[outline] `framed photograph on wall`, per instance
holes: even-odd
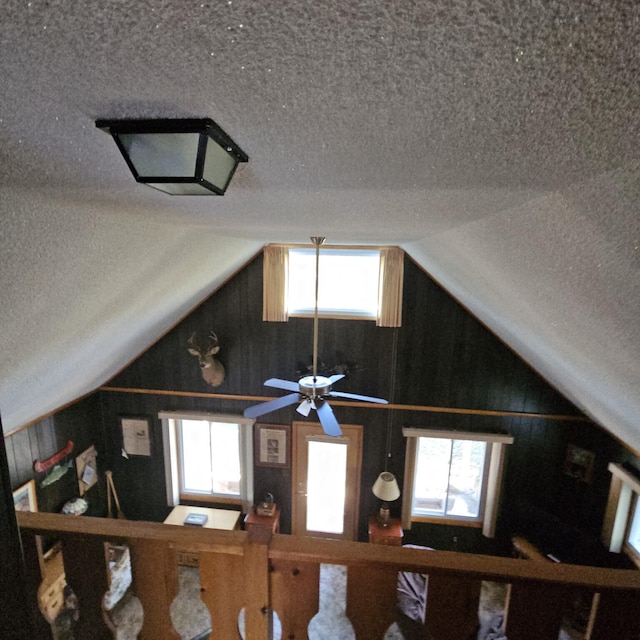
[[[94,445],[92,445],[82,453],[76,457],[76,470],[80,496],[82,496],[92,487],[97,483],[97,453]]]
[[[256,466],[287,468],[290,466],[290,425],[276,425],[256,423],[255,427],[254,456]]]
[[[591,483],[593,479],[595,456],[593,452],[584,449],[572,444],[568,444],[566,454],[564,468],[564,473],[576,480],[587,483]]]
[[[37,507],[36,486],[34,480],[31,480],[26,483],[14,491],[13,492],[13,500],[16,511],[20,511],[37,512]]]
[[[123,453],[129,456],[151,456],[151,440],[150,436],[151,422],[150,417],[138,416],[126,417],[124,416],[120,418],[123,447]]]

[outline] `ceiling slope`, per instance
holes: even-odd
[[[640,4],[635,0],[562,0],[540,1],[450,0],[261,1],[113,0],[5,0],[0,11],[0,406],[5,430],[13,430],[97,386],[147,346],[267,242],[306,242],[311,235],[325,236],[333,243],[398,243],[569,398],[618,437],[640,450],[639,295],[638,150],[640,146]],[[225,197],[170,197],[135,183],[110,137],[93,126],[97,118],[212,117],[249,154],[249,164],[240,166]]]

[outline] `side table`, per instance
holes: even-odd
[[[399,519],[395,518],[391,518],[388,526],[382,526],[379,522],[377,516],[371,516],[369,519],[368,534],[370,543],[395,546],[402,546],[403,530]]]
[[[272,531],[272,533],[279,533],[280,509],[276,507],[274,514],[270,516],[261,516],[256,514],[253,508],[247,514],[244,520],[245,530],[248,530],[252,527],[263,527]]]

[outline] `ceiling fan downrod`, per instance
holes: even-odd
[[[316,252],[315,271],[315,299],[314,320],[313,333],[314,337],[313,352],[313,382],[316,383],[317,379],[317,363],[318,341],[318,303],[319,281],[319,255],[320,247],[325,241],[325,237],[309,237],[315,248]]]

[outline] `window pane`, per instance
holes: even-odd
[[[444,438],[430,438],[420,437],[418,441],[418,450],[416,464],[413,504],[412,512],[416,515],[431,516],[444,516],[446,504],[452,441]]]
[[[462,440],[454,440],[452,450],[449,483],[449,497],[447,507],[447,515],[472,518],[477,518],[480,514],[486,446],[486,442]]]
[[[638,497],[636,497],[636,504],[628,538],[628,542],[636,552],[640,554],[640,510]]]
[[[308,531],[342,534],[344,527],[344,520],[346,476],[347,445],[343,443],[336,443],[308,441],[307,499],[307,520],[306,527]]]
[[[319,311],[338,313],[360,314],[366,317],[373,317],[377,316],[378,300],[378,283],[380,256],[380,251],[344,250],[325,249],[320,251],[318,304]],[[288,299],[289,313],[296,314],[313,313],[315,305],[315,249],[290,249],[289,254],[289,282]]]
[[[232,495],[240,495],[240,484],[241,476],[239,426],[233,423],[219,423],[213,422],[211,426],[211,449],[213,493]]]
[[[486,442],[476,441],[420,437],[418,443],[412,511],[412,515],[430,517],[479,518],[482,510],[482,494],[485,459],[487,449]]]
[[[209,421],[181,420],[181,445],[183,457],[182,465],[183,487],[184,492],[205,492],[210,493],[212,489],[212,483],[210,431]]]

